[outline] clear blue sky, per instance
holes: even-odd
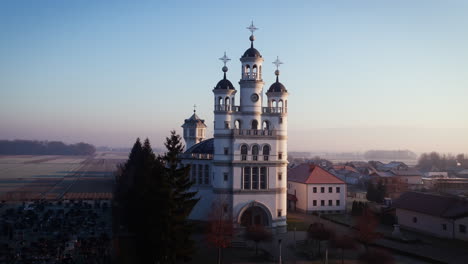
[[[266,60],[263,71],[267,88],[274,79],[274,67],[271,63],[278,55],[283,61],[281,80],[290,91],[289,108],[290,150],[315,151],[363,151],[369,149],[410,149],[416,151],[468,152],[468,1],[236,1],[0,1],[0,138],[63,140],[70,143],[84,141],[98,145],[130,146],[137,137],[149,137],[157,148],[172,128],[181,131],[182,120],[190,116],[193,104],[198,104],[198,113],[212,129],[212,89],[222,76],[220,58],[225,50],[230,58],[228,77],[237,87],[240,76],[240,56],[249,46],[247,27],[252,19],[260,30],[256,32],[256,46]]]

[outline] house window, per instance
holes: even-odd
[[[328,202],[328,206],[332,206],[332,200],[329,200]]]
[[[317,200],[313,200],[313,206],[317,206]]]
[[[442,224],[442,228],[443,230],[447,230],[447,225],[446,224]]]
[[[313,193],[317,193],[317,187],[313,187]]]
[[[459,232],[465,234],[466,232],[466,226],[464,225],[459,225]]]
[[[413,223],[417,223],[418,219],[417,221],[417,217],[413,217]]]
[[[340,193],[340,187],[336,187],[336,193]]]
[[[332,193],[332,189],[334,188],[330,187],[328,189],[329,194],[330,193]]]
[[[340,200],[336,200],[336,206],[340,206]]]
[[[321,206],[325,206],[325,200],[321,200]]]
[[[230,148],[226,147],[224,149],[224,155],[228,155],[229,151],[229,149]]]
[[[228,181],[228,174],[226,171],[223,175],[224,177],[224,181]]]
[[[325,187],[321,187],[321,193],[325,193]]]
[[[278,173],[278,180],[280,180],[281,182],[282,178],[282,173],[280,173],[282,172]]]
[[[278,217],[282,217],[282,210],[280,209],[278,209],[277,213]]]
[[[282,160],[282,152],[278,152],[278,159],[281,160]]]

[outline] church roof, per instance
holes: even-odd
[[[204,124],[204,120],[199,118],[196,114],[195,111],[192,116],[190,118],[186,119],[185,120],[184,125],[181,126],[184,127],[187,125],[201,125],[205,127],[207,126]]]
[[[215,89],[229,89],[233,90],[235,89],[233,85],[225,76],[224,79],[220,80],[215,87]]]
[[[344,181],[343,181],[329,172],[319,166],[312,165],[308,164],[302,164],[288,170],[288,181],[290,181],[308,184],[344,184]]]
[[[185,151],[185,153],[189,154],[193,153],[202,154],[214,154],[214,138],[210,138],[194,145]]]
[[[242,58],[249,57],[260,57],[260,58],[262,57],[259,51],[256,49],[252,47],[250,48],[245,51],[243,56],[242,57]]]
[[[269,93],[271,92],[275,92],[280,93],[287,92],[287,91],[284,85],[277,80],[276,82],[271,85],[267,92]]]

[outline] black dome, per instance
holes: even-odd
[[[248,49],[247,49],[244,54],[243,57],[262,57],[259,51],[256,49],[252,47]]]
[[[224,78],[225,79],[220,80],[215,87],[215,89],[230,89],[234,90],[235,89],[233,85],[228,79]]]
[[[194,145],[184,152],[187,154],[195,153],[198,154],[213,154],[214,152],[214,138],[210,138]]]
[[[287,92],[287,91],[284,85],[278,81],[276,81],[276,82],[272,84],[267,92],[273,92],[280,93]]]

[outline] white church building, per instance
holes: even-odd
[[[214,208],[220,208],[232,219],[235,227],[240,228],[252,225],[262,225],[278,232],[286,232],[287,194],[287,109],[288,93],[284,85],[280,83],[278,66],[282,63],[277,59],[274,63],[277,68],[275,72],[276,80],[264,94],[265,83],[262,78],[262,66],[264,59],[258,50],[254,48],[254,32],[257,28],[253,24],[247,28],[252,32],[250,39],[250,46],[241,57],[241,73],[238,90],[228,79],[226,63],[230,60],[225,54],[220,60],[224,61],[223,77],[213,89],[214,131],[213,138],[206,139],[206,123],[194,113],[190,118],[186,119],[182,127],[187,150],[182,156],[182,162],[187,165],[191,165],[191,178],[195,184],[191,187],[198,192],[199,202],[190,214],[190,219],[207,221]]]

